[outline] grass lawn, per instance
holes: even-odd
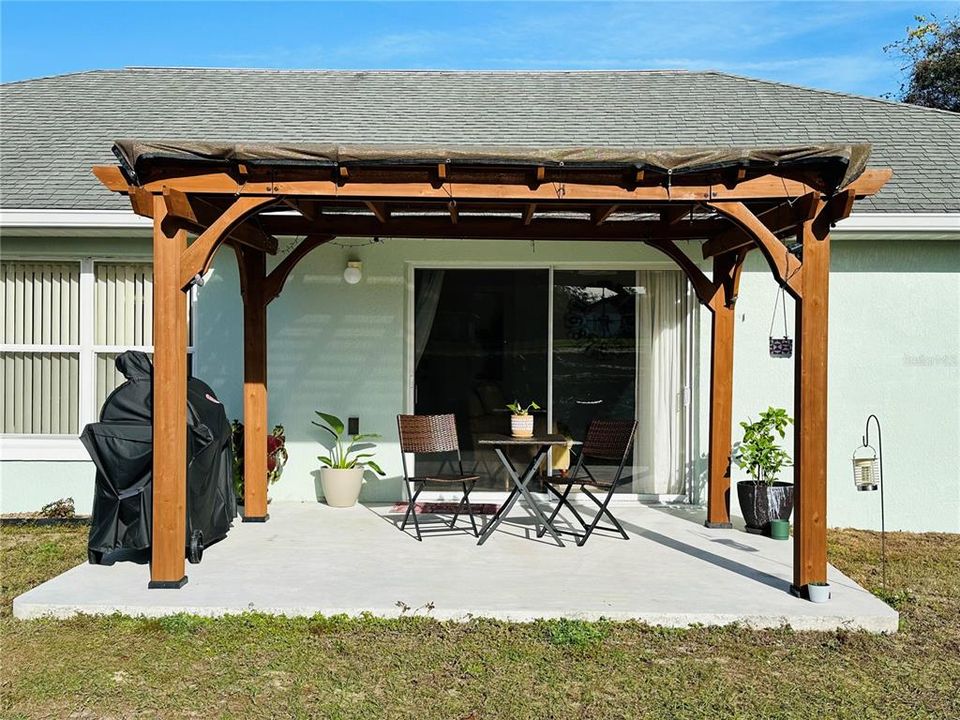
[[[12,597],[85,559],[85,528],[2,528],[0,718],[192,717],[443,718],[818,718],[960,718],[960,535],[888,535],[888,598],[902,613],[901,632],[891,637],[845,632],[750,631],[736,628],[667,630],[629,623],[544,622],[526,625],[488,621],[454,624],[413,617],[399,620],[326,618],[288,619],[251,615],[212,620],[181,616],[156,620],[82,617],[66,621],[17,621],[10,616]],[[831,531],[831,562],[868,588],[879,590],[879,536],[861,531]]]

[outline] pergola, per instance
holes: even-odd
[[[766,148],[710,148],[667,150],[584,148],[555,149],[311,144],[286,145],[126,140],[113,146],[120,165],[95,166],[92,171],[109,190],[127,195],[136,214],[153,218],[154,290],[154,378],[153,533],[150,587],[177,588],[185,584],[186,468],[187,291],[203,276],[221,245],[231,246],[238,259],[243,304],[245,521],[267,521],[267,305],[278,296],[296,264],[313,249],[339,236],[512,240],[617,241],[647,243],[672,259],[688,278],[699,301],[711,311],[712,323],[707,526],[730,527],[729,511],[733,381],[734,308],[744,258],[755,248],[765,257],[774,278],[796,301],[794,591],[802,595],[810,583],[826,581],[827,361],[830,226],[849,215],[856,200],[877,193],[893,173],[888,169],[866,169],[869,145],[831,144]],[[268,272],[267,255],[277,253],[279,235],[303,239]],[[676,241],[699,241],[703,259],[713,263],[708,277]]]

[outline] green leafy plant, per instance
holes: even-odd
[[[74,517],[76,513],[74,501],[72,497],[67,497],[56,500],[43,506],[39,512],[39,517],[48,518],[66,519]]]
[[[285,431],[283,425],[276,425],[267,437],[267,476],[268,486],[276,483],[280,478],[288,458],[288,454],[285,445]],[[231,422],[231,441],[233,452],[233,463],[232,470],[234,490],[237,498],[242,502],[244,495],[244,424],[236,419]]]
[[[735,447],[734,458],[740,468],[746,470],[756,483],[763,482],[769,486],[773,484],[783,467],[791,465],[792,461],[788,453],[777,444],[777,435],[782,440],[785,436],[785,429],[794,421],[787,414],[785,409],[771,407],[761,413],[757,422],[741,422],[740,425],[744,432],[742,441]]]
[[[386,474],[371,458],[376,454],[372,452],[365,452],[377,446],[369,440],[378,439],[382,436],[373,433],[357,434],[346,440],[345,426],[342,420],[331,414],[315,411],[321,421],[312,421],[313,424],[330,434],[334,442],[328,455],[317,456],[319,461],[326,467],[333,469],[344,469],[367,468],[382,476]]]
[[[540,406],[535,401],[531,401],[526,407],[522,406],[516,399],[514,402],[507,405],[506,406],[514,415],[525,416],[529,414],[531,409],[536,410],[541,410]]]

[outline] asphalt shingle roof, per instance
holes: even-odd
[[[92,164],[115,162],[110,150],[116,138],[347,143],[381,142],[488,143],[548,147],[571,145],[660,148],[713,145],[776,145],[815,142],[872,142],[871,167],[892,166],[895,176],[880,194],[857,205],[864,212],[960,212],[960,115],[903,104],[752,79],[716,72],[652,71],[623,72],[283,71],[223,69],[132,68],[71,74],[0,85],[0,208],[116,209],[128,207],[125,200],[103,189],[90,173]]]

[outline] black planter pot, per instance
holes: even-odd
[[[770,534],[770,520],[789,520],[794,507],[794,486],[790,483],[775,481],[770,487],[764,482],[750,481],[740,481],[737,485],[737,493],[740,506],[746,525],[747,532],[758,534]]]

